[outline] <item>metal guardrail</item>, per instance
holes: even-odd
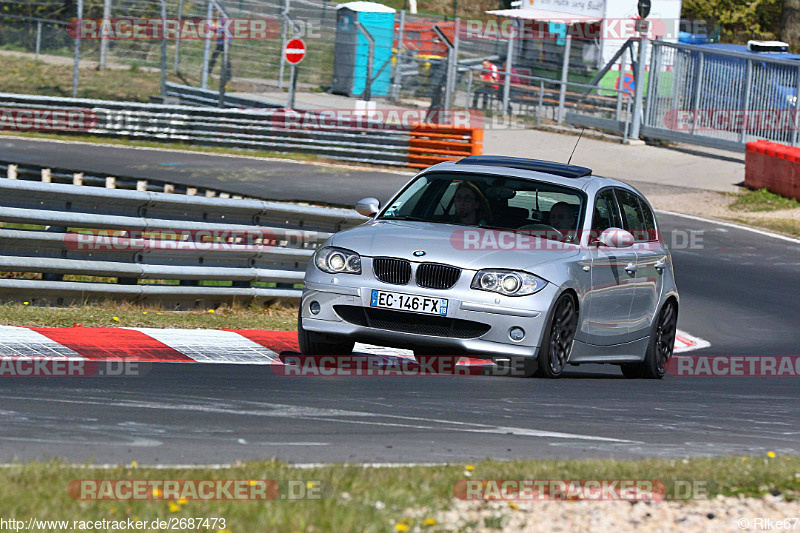
[[[84,132],[96,135],[165,141],[175,141],[206,145],[215,145],[286,152],[308,152],[339,160],[397,166],[406,166],[408,162],[409,132],[400,128],[369,129],[355,127],[350,124],[316,126],[310,122],[299,127],[293,118],[287,119],[287,111],[283,109],[244,110],[238,109],[213,109],[205,107],[177,106],[0,93],[0,108],[42,109],[47,110],[74,108],[89,110],[96,118],[96,123]]]
[[[178,98],[181,105],[198,105],[217,108],[219,103],[219,93],[214,91],[168,82],[166,84],[166,96],[171,97]],[[223,100],[226,108],[245,108],[256,109],[260,108],[271,109],[277,109],[284,108],[285,104],[277,103],[251,98],[230,95],[226,94]]]
[[[0,177],[25,181],[79,185],[112,189],[130,190],[184,194],[191,196],[198,196],[242,199],[243,195],[214,188],[198,187],[156,179],[148,179],[126,176],[113,176],[65,168],[59,168],[52,165],[41,165],[13,163],[9,161],[0,161]]]
[[[0,229],[0,271],[7,273],[0,280],[0,299],[48,302],[57,305],[101,299],[124,299],[155,302],[182,307],[298,298],[301,292],[292,285],[302,283],[305,266],[317,246],[334,233],[367,220],[352,211],[254,200],[207,198],[140,191],[113,190],[62,184],[0,179],[0,220],[6,227]],[[19,279],[24,273],[40,274],[42,279]],[[153,279],[159,283],[142,283]]]

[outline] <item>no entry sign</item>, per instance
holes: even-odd
[[[306,46],[303,40],[296,37],[288,42],[284,50],[284,56],[287,62],[293,65],[300,63],[303,59],[306,53]]]

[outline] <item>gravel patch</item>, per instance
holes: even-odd
[[[781,496],[766,495],[761,499],[719,496],[706,500],[648,502],[606,501],[578,501],[514,502],[453,500],[449,510],[432,514],[408,513],[414,517],[407,531],[476,531],[581,532],[612,531],[616,533],[645,531],[656,532],[688,531],[692,532],[751,531],[767,530],[766,523],[757,519],[773,521],[772,530],[776,529],[774,521],[789,519],[788,526],[780,526],[785,531],[800,531],[800,501],[785,502]]]

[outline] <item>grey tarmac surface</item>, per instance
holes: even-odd
[[[232,365],[157,364],[142,378],[7,378],[0,380],[0,461],[58,456],[73,461],[161,463],[228,463],[239,459],[273,457],[295,462],[454,462],[525,457],[630,457],[778,453],[800,453],[799,378],[666,378],[661,381],[625,381],[616,367],[588,365],[570,369],[566,378],[555,381],[499,377],[305,378],[275,376],[270,368]],[[661,214],[659,220],[671,243],[681,298],[679,328],[712,342],[702,353],[717,355],[799,355],[800,333],[797,298],[800,275],[800,245],[720,224]],[[364,177],[357,195],[377,195],[382,185]],[[685,247],[681,240],[691,233],[702,248]]]
[[[285,201],[308,201],[352,205],[361,198],[358,193],[368,185],[383,202],[414,175],[409,169],[399,168],[396,172],[377,170],[354,170],[338,164],[300,163],[288,160],[235,156],[208,155],[194,152],[122,147],[84,143],[69,143],[16,138],[0,137],[0,161],[22,164],[40,165],[69,170],[74,169],[102,175],[150,179],[254,197]]]

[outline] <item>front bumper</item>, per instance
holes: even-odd
[[[457,353],[466,353],[477,358],[489,359],[502,356],[537,357],[543,330],[551,304],[558,295],[558,287],[551,284],[532,296],[510,297],[468,288],[476,271],[464,270],[460,279],[453,288],[446,290],[425,289],[412,283],[405,285],[394,285],[381,282],[372,275],[370,262],[364,261],[364,274],[359,276],[346,274],[332,275],[323,273],[312,267],[307,271],[301,305],[304,329],[315,333],[380,345],[404,348],[430,348],[438,351],[450,349]],[[373,327],[346,321],[334,310],[334,306],[354,306],[369,309],[372,289],[437,298],[448,298],[447,318],[475,322],[489,326],[488,331],[474,338],[458,338],[450,336],[403,332]],[[508,331],[513,327],[521,327],[526,333],[521,341],[511,341]],[[404,312],[405,318],[419,319],[421,325],[429,315]],[[309,307],[312,301],[319,303],[319,313],[312,314]]]

